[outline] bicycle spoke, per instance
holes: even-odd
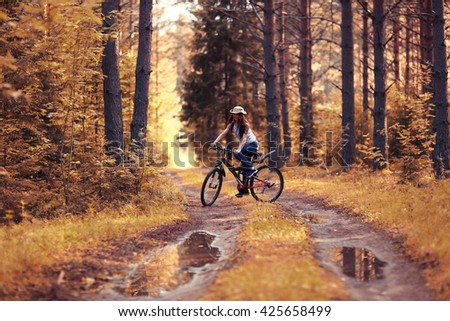
[[[214,203],[218,196],[220,192],[222,184],[222,176],[218,169],[213,169],[206,177],[203,183],[201,191],[201,201],[204,206],[210,206]]]
[[[269,166],[264,166],[257,170],[259,171],[252,180],[251,183],[251,191],[254,198],[260,201],[267,202],[272,202],[276,200],[280,195],[282,191],[284,183],[283,178],[281,173],[278,169],[267,167]]]

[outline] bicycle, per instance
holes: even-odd
[[[227,167],[238,183],[238,189],[243,190],[249,190],[251,194],[257,201],[266,202],[274,202],[281,195],[284,185],[284,181],[283,176],[279,169],[267,165],[263,165],[256,169],[256,173],[244,183],[243,178],[243,170],[242,166],[236,167],[231,164],[225,156],[228,154],[232,155],[233,151],[220,146],[216,145],[211,148],[217,150],[217,154],[218,158],[213,168],[206,176],[201,189],[201,201],[204,206],[210,206],[215,202],[219,195],[222,187],[223,177],[226,177],[224,166]],[[275,150],[262,156],[262,153],[256,152],[252,155],[250,160],[252,164],[261,165]]]

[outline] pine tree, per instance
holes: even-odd
[[[433,153],[433,158],[434,168],[436,176],[440,178],[444,175],[444,170],[450,169],[449,158],[449,130],[448,109],[447,58],[445,40],[443,0],[433,0],[432,6],[433,10],[433,29],[434,51],[433,76],[434,96],[435,116],[436,140]]]
[[[362,45],[362,80],[363,110],[363,123],[362,125],[363,131],[362,135],[367,136],[369,133],[369,38],[368,21],[369,17],[368,10],[368,4],[367,0],[362,2],[363,16]]]
[[[284,144],[283,149],[283,155],[285,159],[289,159],[292,145],[289,121],[288,98],[288,67],[287,63],[288,53],[288,45],[286,41],[286,29],[284,0],[282,0],[279,5],[277,17],[277,29],[279,46],[278,44],[278,59],[279,81],[280,102],[281,106],[282,117],[283,139]]]
[[[374,118],[373,139],[374,150],[373,169],[378,170],[387,166],[386,141],[386,132],[385,128],[386,114],[386,83],[385,44],[385,23],[384,0],[374,0],[373,15],[374,41],[374,79],[375,83],[374,94],[374,109],[373,114]]]
[[[313,125],[312,72],[312,46],[311,23],[311,0],[299,0],[299,27],[298,25],[300,37],[299,43],[300,51],[300,71],[299,76],[300,84],[299,88],[300,100],[300,143],[304,158],[308,160],[309,154],[308,150],[312,143],[313,137]]]
[[[255,119],[256,115],[252,115],[252,109],[251,100],[248,96],[246,85],[253,82],[256,77],[250,61],[250,56],[257,59],[260,51],[243,25],[233,20],[232,16],[233,12],[232,5],[229,1],[222,1],[218,4],[210,1],[199,1],[200,8],[194,13],[196,18],[192,25],[195,33],[191,51],[191,68],[186,77],[183,87],[183,102],[181,119],[186,122],[187,127],[195,131],[195,140],[203,142],[212,141],[225,126],[230,110],[234,104],[243,105],[249,113],[249,118]]]
[[[104,32],[107,37],[104,46],[104,55],[102,61],[102,68],[104,77],[103,87],[104,99],[105,135],[107,152],[115,159],[116,164],[120,164],[123,160],[124,140],[122,110],[122,92],[120,88],[119,59],[118,48],[117,23],[117,16],[119,9],[119,0],[106,0],[102,2],[102,13],[104,17]]]
[[[276,71],[275,50],[274,37],[275,33],[274,18],[275,13],[274,6],[274,2],[271,0],[264,0],[264,18],[263,31],[264,37],[263,41],[264,59],[264,71],[265,69],[264,79],[266,91],[266,99],[267,135],[267,139],[269,151],[279,151],[280,145],[280,120],[278,106],[277,102],[278,102],[276,86]],[[280,160],[278,157],[270,161],[280,167]]]
[[[152,10],[153,6],[152,1],[140,1],[139,14],[139,36],[138,53],[136,67],[136,78],[133,116],[131,124],[131,149],[137,154],[142,155],[142,151],[146,145],[148,115],[149,95],[149,81],[151,70],[150,62],[151,58],[152,22]]]
[[[342,8],[342,20],[341,27],[342,37],[341,41],[342,59],[342,140],[343,144],[342,153],[342,157],[344,162],[343,166],[351,165],[355,162],[356,154],[355,143],[356,139],[355,128],[354,101],[354,83],[353,34],[352,22],[353,22],[352,4],[350,0],[341,0]]]

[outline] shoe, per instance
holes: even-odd
[[[249,193],[249,192],[247,189],[245,190],[240,191],[236,194],[234,195],[238,198],[242,198],[244,195],[248,195]]]

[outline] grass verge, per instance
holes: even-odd
[[[0,297],[6,298],[13,297],[15,289],[36,283],[35,276],[42,266],[70,258],[70,253],[80,250],[92,248],[104,241],[129,237],[151,228],[187,220],[182,208],[184,195],[174,187],[169,179],[154,171],[146,174],[141,193],[130,198],[128,202],[121,205],[111,205],[98,212],[90,211],[82,216],[73,216],[61,217],[46,221],[38,220],[0,228]]]
[[[411,185],[398,183],[399,179],[391,173],[370,173],[355,170],[347,173],[327,174],[322,170],[302,167],[301,169],[289,169],[286,173],[289,188],[323,199],[330,205],[348,209],[364,218],[365,220],[384,228],[400,233],[405,239],[404,243],[407,254],[420,263],[425,269],[424,273],[430,288],[434,290],[439,300],[450,300],[450,271],[448,267],[450,263],[450,180],[430,181],[419,187]]]
[[[228,270],[221,272],[213,285],[208,289],[208,293],[202,298],[206,300],[334,300],[346,298],[342,283],[336,278],[319,267],[312,258],[307,227],[301,219],[284,212],[275,204],[259,203],[249,196],[241,199],[233,199],[233,202],[241,206],[247,214],[247,221],[238,238],[238,248],[234,257],[230,260],[235,263]],[[184,183],[201,186],[204,178],[208,171],[192,169],[178,172]],[[231,196],[236,192],[235,184],[232,179],[227,177],[224,181],[221,193]]]
[[[295,300],[332,300],[345,299],[346,297],[343,287],[339,280],[319,267],[312,258],[307,229],[303,221],[283,212],[274,204],[249,202],[244,209],[249,212],[248,221],[241,232],[238,240],[239,248],[235,259],[237,263],[231,268],[221,273],[209,290],[209,294],[203,298],[207,300],[258,300],[267,301],[278,300],[282,301]]]

